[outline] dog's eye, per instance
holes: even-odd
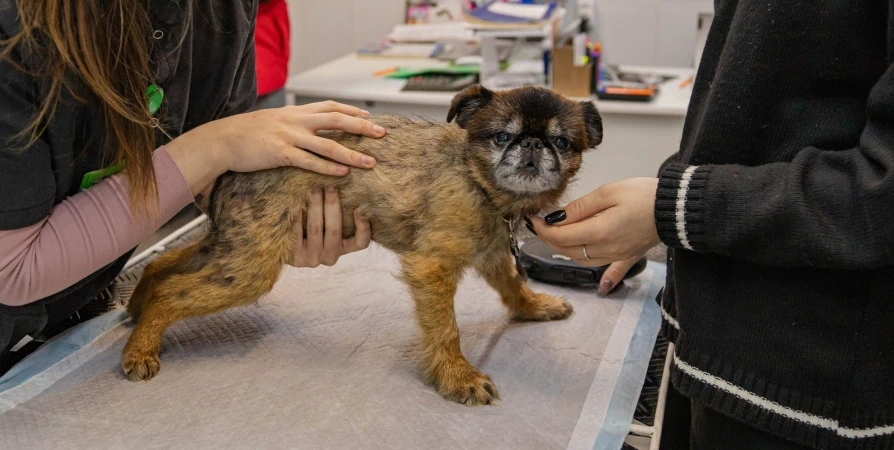
[[[557,137],[559,138],[554,139],[554,144],[558,149],[563,150],[567,149],[569,145],[569,143],[567,139],[562,137]]]
[[[495,141],[499,144],[504,144],[510,141],[511,137],[512,136],[508,133],[503,132],[505,133],[500,133],[495,136]]]

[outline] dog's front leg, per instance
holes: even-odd
[[[444,256],[446,252],[439,251],[422,254],[409,254],[402,258],[404,277],[412,292],[416,305],[417,317],[423,332],[423,344],[426,382],[431,383],[444,398],[470,406],[498,404],[499,395],[491,379],[470,364],[462,354],[454,307],[454,296],[464,268],[461,258],[452,259]]]
[[[533,292],[521,278],[518,273],[511,255],[508,251],[497,251],[482,260],[477,269],[479,273],[500,295],[502,301],[510,311],[514,319],[519,320],[542,321],[566,319],[573,311],[571,304],[560,298],[540,293]]]

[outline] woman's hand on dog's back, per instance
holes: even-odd
[[[330,101],[304,105],[260,110],[215,121],[185,133],[167,145],[169,153],[180,169],[195,194],[208,195],[216,178],[227,171],[248,172],[286,166],[294,166],[326,175],[341,176],[348,174],[348,167],[331,161],[362,168],[372,168],[377,163],[372,157],[350,150],[331,140],[316,136],[316,132],[323,130],[338,130],[375,138],[384,137],[385,130],[364,119],[369,113],[358,108]],[[355,236],[349,239],[342,239],[342,209],[336,192],[327,192],[325,203],[321,191],[313,194],[307,207],[308,231],[306,236],[301,228],[302,218],[297,219],[298,244],[292,266],[300,267],[332,266],[342,255],[367,248],[370,242],[370,223],[355,211]],[[316,155],[324,156],[332,161],[325,160]]]
[[[349,172],[348,166],[371,169],[377,163],[373,158],[342,146],[333,141],[315,135],[320,130],[338,130],[379,139],[385,135],[385,130],[364,119],[369,113],[353,106],[328,101],[305,105],[259,110],[214,121],[198,127],[174,139],[166,148],[195,194],[205,191],[218,176],[228,171],[249,172],[285,166],[294,166],[326,175],[343,176]]]

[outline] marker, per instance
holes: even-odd
[[[607,87],[603,90],[606,94],[615,95],[622,95],[645,96],[649,96],[654,94],[654,89],[642,88],[639,89],[635,88],[611,87]]]
[[[395,66],[396,67],[392,67],[384,69],[374,72],[373,76],[380,77],[378,76],[383,76],[396,72],[399,68]]]

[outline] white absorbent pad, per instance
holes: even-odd
[[[568,320],[542,323],[513,323],[495,292],[475,274],[467,274],[455,298],[463,352],[469,361],[491,376],[503,400],[499,406],[468,407],[445,400],[420,379],[420,334],[407,288],[392,277],[399,270],[395,255],[375,245],[369,251],[348,255],[331,268],[285,269],[275,289],[255,305],[177,323],[164,334],[160,373],[151,382],[127,382],[120,369],[120,353],[133,324],[118,309],[59,335],[0,379],[0,449],[188,448],[193,449],[509,449],[618,449],[627,433],[661,319],[655,299],[664,281],[665,266],[653,263],[605,299],[594,292],[533,283],[532,289],[568,298],[576,310]]]

